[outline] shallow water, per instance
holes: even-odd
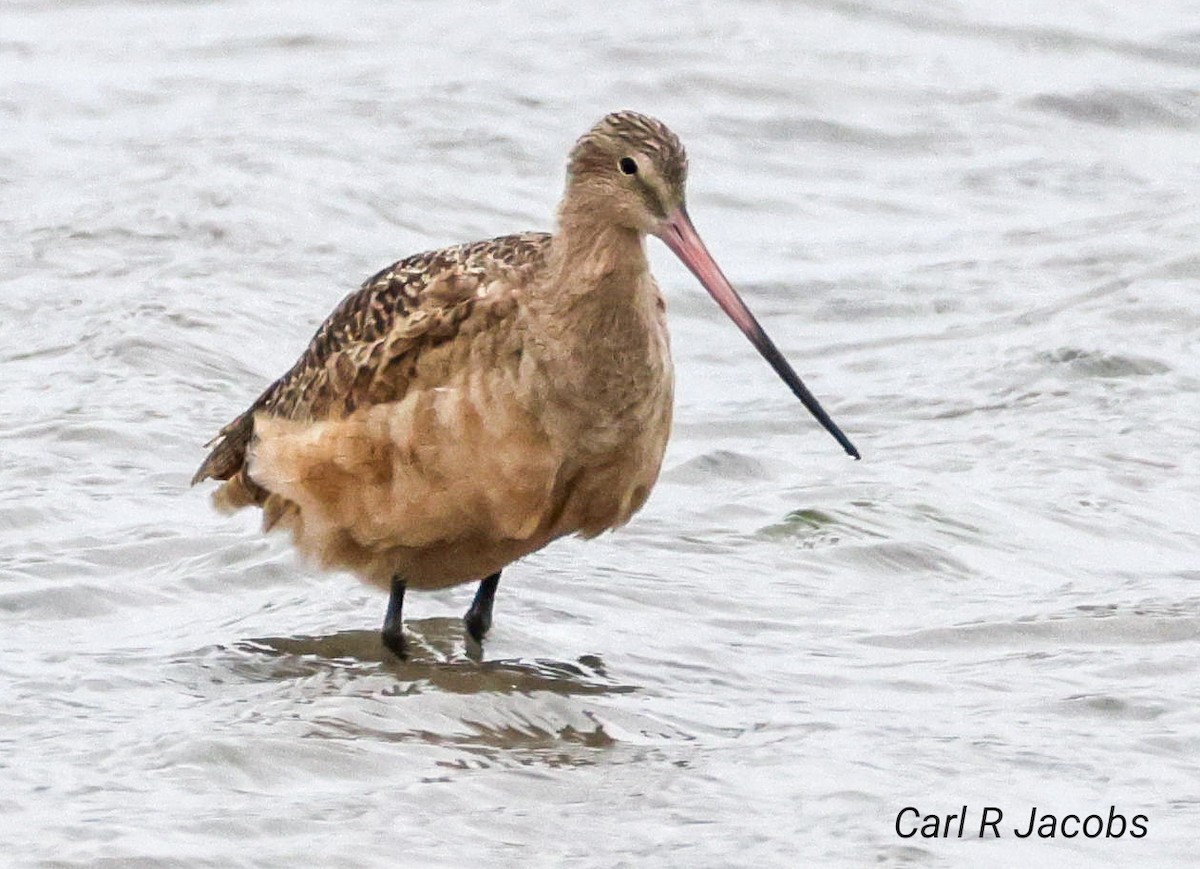
[[[1200,804],[1200,531],[1200,252],[1200,4],[1162,3],[718,2],[646,6],[500,3],[454,12],[442,4],[33,2],[0,8],[0,722],[0,858],[18,866],[903,865],[1192,866]],[[567,148],[602,113],[628,106],[664,117],[690,146],[692,214],[714,254],[865,458],[853,463],[818,429],[679,265],[658,247],[652,253],[670,304],[678,374],[677,428],[658,489],[630,527],[592,542],[563,541],[507,570],[483,659],[465,645],[459,620],[471,589],[409,598],[410,661],[396,662],[376,641],[385,600],[349,578],[309,570],[246,515],[222,519],[187,482],[208,438],[292,362],[325,312],[360,280],[406,252],[550,224]],[[1147,815],[1145,838],[1020,840],[1010,832],[1033,808],[1054,813]],[[1003,808],[1002,839],[897,837],[898,811],[953,812]]]

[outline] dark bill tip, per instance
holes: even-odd
[[[671,249],[698,279],[722,309],[734,322],[813,416],[837,441],[848,455],[857,460],[862,458],[857,449],[831,418],[795,372],[724,275],[707,250],[691,222],[684,207],[680,206],[663,220],[655,234]]]

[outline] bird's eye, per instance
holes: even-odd
[[[627,156],[621,158],[619,161],[619,167],[622,172],[627,175],[635,175],[638,171],[638,163],[632,158]]]

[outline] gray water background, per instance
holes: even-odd
[[[69,2],[7,0],[0,18],[0,861],[15,866],[1195,866],[1200,804],[1200,532],[1200,3],[766,1],[637,3]],[[592,542],[563,541],[507,570],[482,663],[468,655],[459,622],[471,589],[409,597],[412,660],[396,663],[377,644],[384,597],[350,578],[306,568],[249,513],[224,519],[187,483],[207,439],[293,361],[326,311],[363,278],[406,253],[551,224],[567,148],[602,113],[627,106],[663,117],[690,148],[690,211],[717,259],[865,457],[853,463],[818,429],[690,277],[655,241],[652,256],[669,301],[678,376],[677,425],[660,485],[630,527]],[[1145,839],[899,839],[892,826],[900,808],[948,812],[1003,807],[1007,829],[1031,811],[1146,814]]]

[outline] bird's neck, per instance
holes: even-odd
[[[649,270],[642,233],[602,220],[567,202],[560,211],[558,231],[555,236],[551,256],[556,286],[552,291],[564,302],[571,304],[582,302],[617,304],[632,301],[630,297],[645,280]]]
[[[540,319],[548,332],[559,333],[566,344],[606,342],[616,338],[611,333],[618,323],[653,306],[656,293],[650,274],[642,234],[574,208],[569,199],[560,210],[558,231],[554,234],[543,279],[530,289],[528,307]]]
[[[556,386],[579,400],[598,400],[617,408],[638,401],[647,389],[657,389],[657,380],[666,365],[666,339],[661,300],[649,271],[641,233],[564,210],[552,244],[544,280],[530,290],[525,310],[538,321],[536,330],[541,358],[553,372]]]

